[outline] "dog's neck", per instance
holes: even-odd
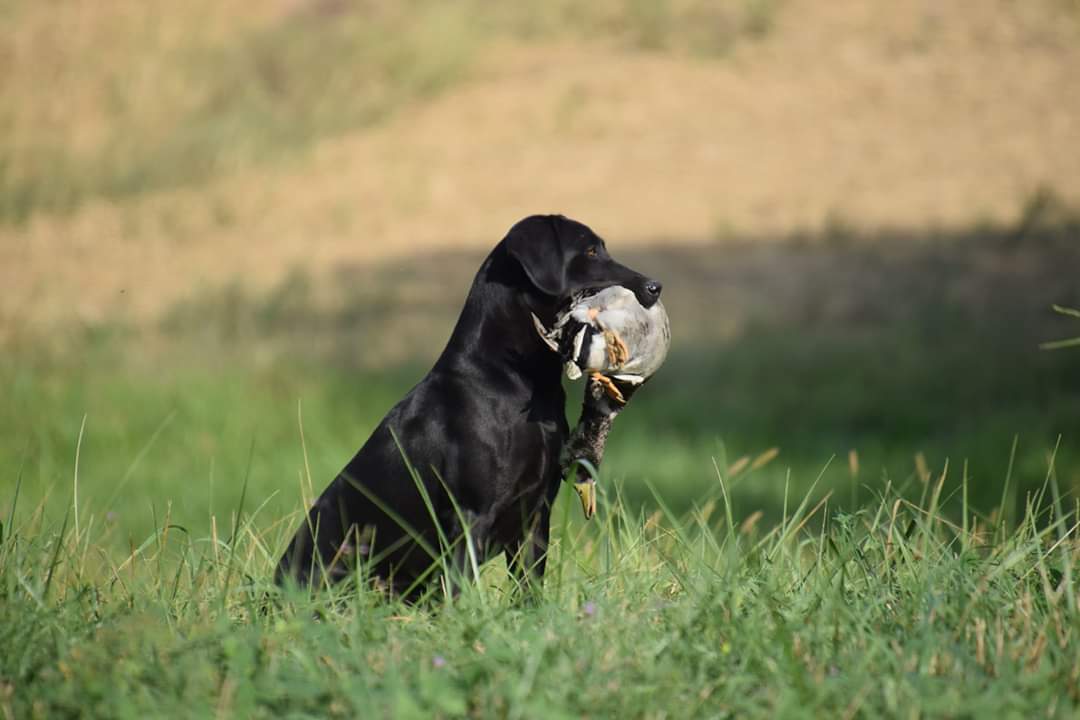
[[[477,274],[452,335],[435,368],[449,368],[467,358],[471,367],[488,367],[507,370],[531,380],[543,378],[548,382],[561,383],[561,362],[558,356],[545,345],[538,336],[530,313],[535,313],[547,326],[553,323],[556,310],[556,300],[533,289],[520,265],[499,244],[486,259]]]

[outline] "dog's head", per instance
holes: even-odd
[[[621,285],[633,291],[642,306],[649,308],[659,299],[662,287],[657,280],[647,277],[617,262],[608,254],[604,241],[585,225],[560,215],[534,215],[520,221],[512,227],[503,242],[507,251],[521,266],[530,283],[541,293],[554,299],[555,304],[560,304],[571,296],[584,290]]]

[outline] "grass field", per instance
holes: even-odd
[[[343,273],[344,302],[326,302],[300,273],[265,293],[234,286],[192,297],[149,327],[115,322],[15,338],[0,359],[3,541],[0,545],[0,708],[9,717],[180,715],[448,717],[625,716],[1074,716],[1080,706],[1076,600],[1080,393],[1074,347],[1042,352],[1039,342],[1077,335],[1076,318],[1051,312],[1050,300],[1074,298],[1072,280],[1058,271],[1075,260],[1073,215],[1048,222],[899,244],[856,235],[714,249],[636,251],[627,257],[635,266],[660,269],[677,339],[670,361],[617,422],[601,473],[602,515],[586,524],[571,493],[559,496],[548,582],[529,604],[515,598],[500,560],[452,604],[439,596],[412,608],[356,590],[265,605],[272,568],[308,499],[336,473],[385,412],[423,373],[444,340],[477,257],[467,253]],[[712,307],[727,307],[733,330],[707,319]],[[581,388],[569,385],[569,414],[573,419]]]
[[[1080,717],[1077,521],[1080,465],[1080,320],[1052,306],[1080,307],[1080,167],[1071,148],[1080,147],[1080,4],[1075,0],[867,3],[862,0],[605,0],[496,7],[472,0],[127,1],[0,2],[0,717],[32,717]],[[497,560],[459,597],[406,606],[352,586],[311,598],[278,595],[268,578],[303,510],[442,350],[477,265],[509,225],[527,213],[560,211],[591,224],[619,260],[662,280],[675,338],[669,362],[616,423],[600,475],[600,516],[586,523],[571,492],[559,496],[547,583],[534,597],[520,598]],[[581,385],[567,383],[569,419],[576,417]]]
[[[570,492],[559,497],[547,584],[529,603],[516,596],[498,560],[453,603],[437,593],[418,608],[384,601],[369,591],[341,589],[316,598],[278,597],[268,578],[309,496],[335,473],[387,409],[425,370],[420,362],[379,369],[319,341],[319,329],[349,322],[276,292],[260,299],[234,293],[178,308],[157,336],[122,327],[94,329],[53,345],[41,340],[13,347],[0,366],[8,401],[0,412],[0,445],[5,473],[0,561],[0,707],[8,717],[236,716],[524,717],[861,716],[1073,716],[1080,706],[1080,664],[1077,660],[1077,484],[1075,358],[1069,349],[1040,353],[1034,345],[1003,343],[997,331],[972,331],[954,317],[940,329],[954,342],[937,345],[929,318],[864,335],[762,325],[733,344],[681,347],[617,423],[602,474],[602,513],[586,524]],[[184,317],[225,318],[193,326]]]
[[[109,519],[81,509],[47,520],[35,512],[6,519],[0,551],[1,708],[7,717],[282,716],[475,717],[860,717],[1073,717],[1080,702],[1080,664],[1074,649],[1080,625],[1075,586],[1078,563],[1075,500],[1061,498],[1051,457],[1043,486],[1026,500],[1024,514],[1012,525],[964,511],[956,524],[942,516],[942,484],[937,473],[922,484],[914,504],[884,488],[876,501],[851,514],[808,496],[787,496],[781,521],[770,529],[734,519],[724,483],[689,514],[634,512],[610,490],[602,512],[588,528],[569,522],[565,505],[556,515],[555,539],[544,591],[523,602],[496,566],[450,603],[438,593],[422,606],[402,606],[355,587],[311,598],[278,596],[266,581],[284,528],[266,522],[253,499],[221,511],[221,524],[209,536],[190,532],[163,508],[154,529],[127,552],[114,552]]]
[[[674,322],[674,345],[668,364],[616,424],[603,470],[604,479],[625,481],[626,500],[634,508],[653,505],[644,481],[652,482],[677,512],[687,511],[716,488],[714,460],[725,469],[777,448],[777,459],[751,477],[733,477],[736,516],[762,512],[766,525],[779,521],[785,484],[801,495],[832,456],[817,488],[849,510],[874,497],[890,480],[895,488],[951,464],[944,491],[953,498],[967,469],[971,506],[988,515],[1001,503],[1006,466],[1016,444],[1013,480],[1004,508],[1012,520],[1021,516],[1026,495],[1043,485],[1047,455],[1063,437],[1057,464],[1064,493],[1080,492],[1080,383],[1074,350],[1042,351],[1039,343],[1075,334],[1075,319],[1053,313],[1051,304],[1080,305],[1076,283],[1060,269],[1080,262],[1077,215],[1068,213],[1036,230],[979,228],[962,237],[832,237],[701,248],[672,246],[622,253],[618,257],[665,280],[665,301]],[[296,274],[264,293],[235,285],[195,296],[165,312],[157,325],[100,324],[17,338],[0,359],[0,378],[9,401],[0,406],[0,451],[6,468],[24,468],[24,504],[34,506],[46,495],[53,515],[66,507],[79,432],[85,416],[80,472],[85,508],[122,517],[123,535],[145,536],[168,502],[191,530],[205,534],[210,514],[235,506],[250,454],[252,491],[274,519],[297,508],[300,498],[300,421],[305,429],[311,475],[320,487],[340,469],[397,399],[419,380],[447,338],[480,255],[462,252],[344,271],[331,283]],[[572,420],[579,408],[581,388],[567,385]],[[849,472],[849,454],[858,458],[858,474]]]

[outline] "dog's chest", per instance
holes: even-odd
[[[516,460],[504,469],[505,474],[500,484],[497,515],[505,513],[520,522],[523,506],[531,512],[548,496],[553,483],[558,484],[558,462],[562,449],[564,433],[557,419],[526,423],[511,433],[508,456]]]

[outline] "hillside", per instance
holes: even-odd
[[[1080,9],[1062,0],[1018,4],[996,0],[959,4],[913,1],[872,8],[860,2],[667,3],[653,16],[621,12],[635,3],[603,3],[579,17],[570,5],[478,17],[417,1],[409,14],[388,3],[281,2],[256,11],[238,3],[189,5],[120,3],[108,10],[77,0],[52,8],[19,2],[8,8],[3,54],[12,59],[0,92],[0,117],[13,130],[0,148],[8,213],[0,229],[0,325],[8,332],[119,319],[152,320],[181,300],[234,281],[253,289],[268,289],[299,267],[316,279],[343,267],[461,249],[482,252],[520,215],[558,210],[590,222],[617,248],[764,241],[849,227],[873,238],[882,229],[918,233],[1015,223],[1036,193],[1048,191],[1068,206],[1080,201],[1080,84]]]

